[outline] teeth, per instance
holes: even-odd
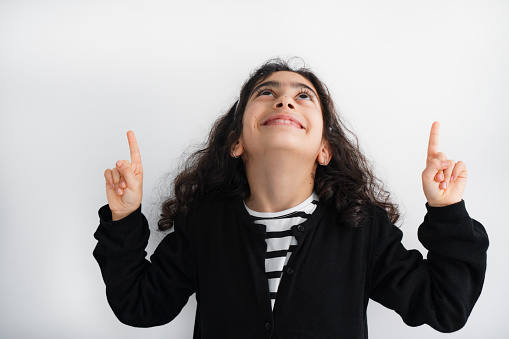
[[[302,128],[302,126],[294,121],[287,119],[282,119],[278,118],[280,119],[274,119],[269,121],[265,123],[265,125],[276,124],[286,124],[293,125],[297,127]]]
[[[271,122],[276,123],[280,123],[290,124],[294,123],[290,120],[278,119],[276,119]]]

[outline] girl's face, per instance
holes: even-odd
[[[296,152],[305,159],[315,161],[318,155],[323,148],[325,143],[322,139],[323,125],[322,113],[318,96],[315,89],[309,80],[297,73],[286,71],[280,71],[274,73],[264,80],[256,85],[247,103],[243,118],[243,127],[241,136],[239,140],[241,151],[245,160],[276,150],[281,151]]]

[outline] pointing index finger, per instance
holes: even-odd
[[[131,159],[131,163],[134,164],[141,164],[141,155],[138,146],[136,138],[133,131],[129,131],[128,130],[127,135],[130,151]]]
[[[435,157],[436,153],[438,153],[439,149],[439,133],[440,123],[436,120],[432,125],[430,133],[428,148],[428,155],[427,153],[428,162],[433,158]]]

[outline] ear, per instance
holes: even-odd
[[[232,144],[230,151],[230,156],[236,158],[240,157],[241,153],[242,155],[244,151],[244,148],[242,143],[239,139]]]
[[[330,145],[327,140],[322,140],[322,144],[319,152],[317,158],[318,163],[323,166],[327,166],[327,164],[329,164],[332,157],[332,149]]]

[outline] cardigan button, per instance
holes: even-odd
[[[304,230],[304,226],[303,225],[299,225],[298,224],[297,229],[299,232],[303,232]]]
[[[286,272],[288,275],[292,275],[294,272],[293,268],[289,267],[286,269]]]
[[[266,330],[269,331],[272,327],[271,323],[270,322],[266,322],[265,325]]]

